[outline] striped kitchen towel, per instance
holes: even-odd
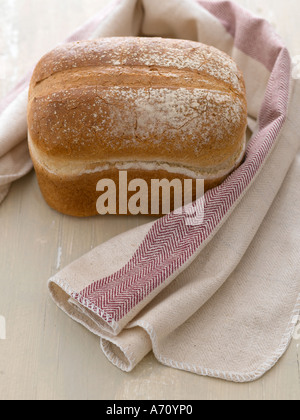
[[[248,101],[250,138],[244,163],[220,186],[207,193],[193,205],[204,213],[201,224],[187,224],[187,214],[177,212],[117,237],[101,245],[67,267],[49,280],[49,290],[56,304],[72,318],[100,337],[102,349],[111,362],[125,371],[130,371],[151,351],[165,365],[199,374],[237,382],[255,381],[274,366],[287,349],[292,338],[300,311],[300,263],[298,253],[300,242],[300,192],[297,182],[300,177],[300,122],[297,115],[300,96],[299,81],[292,78],[292,65],[288,50],[269,24],[232,3],[189,0],[117,0],[105,11],[80,28],[69,40],[90,39],[106,36],[157,36],[188,39],[215,46],[231,55],[244,72]],[[0,116],[0,187],[4,196],[10,183],[30,169],[31,165],[26,148],[26,99],[29,75],[7,99]],[[9,160],[13,153],[19,153],[19,167],[15,169]],[[7,121],[12,112],[18,116],[10,130]]]

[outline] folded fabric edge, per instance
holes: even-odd
[[[107,358],[114,366],[127,373],[132,372],[137,365],[136,361],[132,352],[129,353],[127,349],[112,341],[112,340],[100,339],[100,345],[102,350],[104,354]]]
[[[274,367],[287,351],[293,337],[297,324],[294,319],[299,319],[300,313],[300,293],[285,332],[277,349],[269,358],[254,371],[250,372],[240,372],[220,371],[193,365],[191,365],[178,361],[171,360],[160,355],[157,348],[157,343],[155,333],[151,326],[140,323],[148,332],[151,338],[153,345],[153,352],[158,361],[165,365],[176,369],[198,374],[200,376],[211,377],[217,379],[222,379],[229,382],[244,383],[253,382],[261,378]]]
[[[81,301],[73,299],[78,295],[66,282],[52,278],[48,283],[50,295],[58,307],[64,312],[73,320],[86,328],[92,333],[100,337],[100,345],[103,352],[109,361],[115,366],[125,372],[131,372],[137,365],[148,353],[152,351],[152,344],[150,340],[143,340],[143,346],[139,347],[136,355],[128,346],[123,346],[114,339],[120,332],[120,326],[113,320],[109,319],[109,315],[102,311],[95,310],[95,312],[91,312],[89,308],[93,305],[83,297]],[[145,335],[149,334],[141,328]]]
[[[137,322],[137,325],[145,330],[151,340],[153,353],[158,362],[168,367],[196,374],[200,376],[209,377],[237,383],[248,383],[256,381],[262,377],[273,368],[286,352],[290,344],[297,325],[296,319],[298,320],[300,316],[300,293],[299,295],[296,304],[281,342],[276,351],[262,364],[254,371],[248,372],[243,372],[221,371],[190,364],[170,359],[160,354],[158,348],[158,342],[156,334],[152,326],[143,321]],[[132,352],[127,348],[122,346],[113,339],[101,339],[101,348],[105,355],[112,364],[123,371],[128,373],[134,370],[134,369],[142,358],[136,360]],[[146,351],[144,356],[150,352]]]
[[[48,289],[53,300],[59,308],[74,320],[82,325],[96,335],[101,336],[101,332],[103,331],[116,336],[121,330],[118,323],[114,320],[104,311],[97,307],[87,299],[74,291],[69,284],[53,277],[48,280]]]
[[[112,364],[125,372],[130,372],[152,351],[153,347],[151,338],[146,330],[138,326],[126,329],[123,333],[121,337],[101,337],[100,345],[104,354]]]

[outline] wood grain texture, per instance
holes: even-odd
[[[130,374],[123,373],[109,363],[99,348],[99,339],[64,315],[52,302],[47,291],[47,279],[59,270],[97,245],[120,233],[149,221],[146,217],[110,217],[79,220],[63,216],[51,210],[42,198],[33,172],[14,185],[9,196],[0,208],[1,233],[0,244],[0,315],[6,318],[6,340],[0,340],[0,400],[25,399],[67,400],[88,399],[197,399],[205,400],[260,399],[283,399],[300,400],[299,341],[293,341],[287,353],[272,371],[255,383],[239,385],[201,377],[162,366],[150,355]],[[106,0],[2,0],[0,4],[0,62],[2,66],[0,77],[0,97],[4,96],[25,72],[47,51],[68,35],[79,25],[110,1]],[[274,23],[294,55],[300,54],[300,28],[297,21],[300,10],[299,0],[265,0],[261,6],[261,0],[238,0],[237,2]]]

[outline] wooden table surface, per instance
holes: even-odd
[[[59,270],[97,245],[118,234],[148,221],[142,217],[123,218],[109,217],[78,220],[58,214],[47,207],[40,194],[34,172],[14,184],[8,197],[0,208],[1,233],[0,240],[0,320],[6,318],[6,340],[0,340],[0,400],[10,399],[37,399],[42,400],[65,399],[69,400],[90,399],[104,400],[109,399],[192,399],[196,400],[243,399],[300,399],[299,341],[293,341],[287,353],[275,368],[259,381],[248,384],[235,384],[185,373],[160,365],[151,353],[131,374],[123,373],[108,362],[99,347],[99,339],[70,319],[53,304],[47,289],[47,279]],[[0,98],[2,98],[42,55],[71,33],[82,23],[111,0],[0,0],[0,65],[5,63],[6,79],[0,78]],[[271,21],[286,42],[292,55],[300,55],[300,26],[298,21],[300,14],[300,0],[239,0],[236,2]]]

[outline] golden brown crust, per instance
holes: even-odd
[[[155,38],[107,38],[99,40],[79,42],[60,46],[41,59],[34,72],[29,89],[28,124],[33,159],[41,187],[46,199],[51,206],[64,213],[79,216],[95,215],[96,182],[104,175],[116,176],[117,172],[112,168],[108,174],[101,172],[71,174],[70,167],[81,168],[98,167],[120,163],[133,162],[142,163],[165,162],[176,168],[192,168],[197,172],[211,174],[206,181],[206,189],[217,186],[239,163],[245,144],[245,134],[247,123],[247,110],[245,86],[242,74],[230,57],[214,48],[190,41]],[[131,169],[130,174],[146,180],[152,175],[156,180],[160,172]],[[168,178],[172,175],[166,171],[164,177]],[[69,170],[63,171],[65,165]]]
[[[34,73],[30,88],[28,114],[29,131],[33,141],[40,151],[59,158],[102,161],[125,161],[129,159],[139,161],[164,161],[198,167],[220,166],[239,150],[244,139],[247,111],[243,78],[233,61],[228,56],[213,48],[189,41],[129,38],[77,43],[59,47],[41,60]]]

